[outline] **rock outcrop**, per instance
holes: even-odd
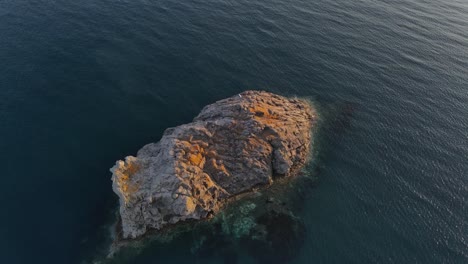
[[[305,163],[310,151],[311,129],[316,119],[315,109],[306,101],[299,99],[290,99],[266,92],[254,91],[248,91],[206,106],[191,123],[167,129],[159,142],[148,144],[139,150],[136,157],[129,156],[123,161],[117,161],[115,166],[111,168],[114,192],[120,197],[120,212],[123,238],[135,238],[142,235],[149,229],[160,229],[167,225],[174,224],[182,221],[204,219],[219,211],[226,201],[235,196],[271,184],[275,177],[288,177],[294,175]]]

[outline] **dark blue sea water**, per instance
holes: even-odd
[[[315,184],[306,191],[299,216],[305,224],[305,240],[292,263],[468,263],[468,2],[464,0],[248,0],[60,0],[1,0],[0,5],[0,156],[1,160],[0,263],[81,263],[91,257],[108,237],[108,227],[114,216],[118,201],[112,192],[109,169],[116,160],[135,153],[144,144],[159,140],[165,128],[188,122],[207,104],[249,89],[268,90],[282,95],[312,98],[320,110],[323,126],[317,134]],[[190,245],[179,242],[151,247],[129,261],[114,259],[115,263],[223,263],[216,257],[199,258],[190,253]]]

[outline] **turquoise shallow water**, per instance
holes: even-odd
[[[3,0],[0,5],[0,157],[3,161],[0,224],[0,262],[5,263],[79,263],[90,256],[107,236],[106,226],[112,219],[117,203],[111,189],[109,168],[116,160],[135,152],[146,143],[159,140],[165,128],[188,122],[207,104],[249,89],[262,89],[288,96],[311,97],[319,107],[324,125],[318,137],[318,169],[314,173],[318,181],[306,191],[299,215],[305,226],[305,240],[292,263],[468,263],[468,2],[461,0],[435,1],[414,0],[404,1],[341,0],[233,1],[66,0],[62,1]],[[218,257],[198,258],[190,253],[190,244],[183,241],[151,247],[129,263],[220,263]]]

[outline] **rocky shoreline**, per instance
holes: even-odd
[[[207,219],[218,213],[224,205],[244,194],[269,186],[278,177],[292,177],[306,164],[310,152],[311,130],[317,120],[316,110],[305,100],[287,98],[267,92],[255,91],[247,91],[207,106],[201,112],[191,123],[167,129],[159,142],[148,144],[138,151],[136,157],[130,156],[123,161],[119,161],[111,168],[114,192],[119,196],[120,209],[119,239],[136,239],[153,230],[159,230],[182,223]]]

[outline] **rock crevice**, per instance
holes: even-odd
[[[191,123],[167,129],[159,142],[149,144],[140,149],[135,157],[129,156],[123,161],[119,161],[111,168],[114,192],[119,196],[123,238],[135,238],[142,235],[149,229],[160,229],[167,225],[174,224],[182,221],[204,219],[217,212],[229,198],[257,187],[268,186],[273,182],[274,176],[293,176],[306,162],[310,149],[311,129],[316,119],[315,109],[306,101],[299,99],[290,99],[266,92],[248,91],[204,107],[198,116]]]

